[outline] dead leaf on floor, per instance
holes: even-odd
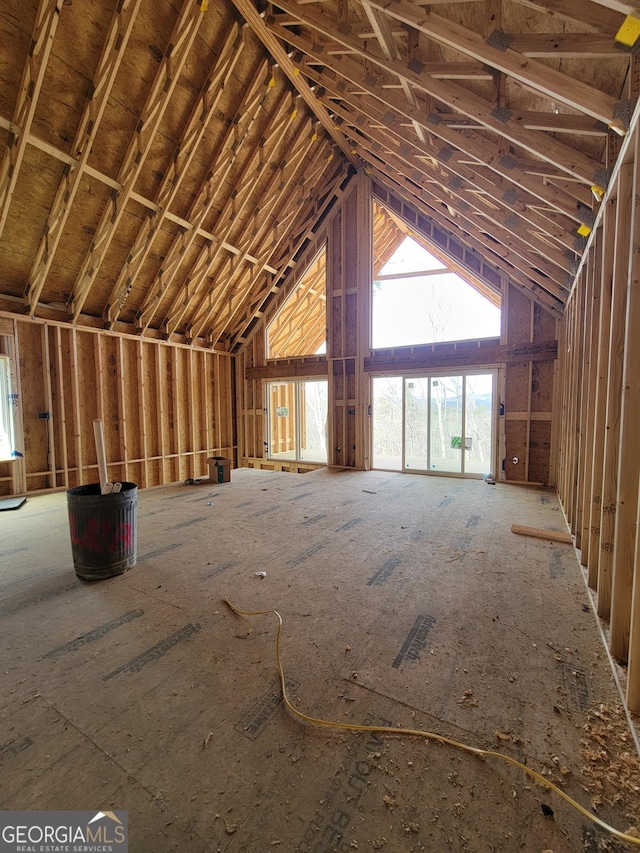
[[[497,730],[496,729],[494,733],[496,737],[496,738],[501,741],[511,741],[511,739],[510,735],[501,732]]]
[[[205,749],[208,745],[210,741],[213,736],[213,732],[211,730],[206,736],[204,740],[204,747]]]
[[[387,794],[386,793],[383,797],[383,802],[388,806],[392,808],[396,806],[397,806],[397,801],[392,797]]]

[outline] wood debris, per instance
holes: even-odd
[[[626,716],[622,707],[600,704],[597,708],[590,710],[587,715],[587,722],[584,726],[584,736],[581,742],[583,763],[581,774],[586,779],[587,790],[591,795],[594,808],[606,803],[619,809],[629,818],[633,820],[637,819],[638,797],[640,793],[640,765],[637,757],[633,754],[634,746],[628,727]]]

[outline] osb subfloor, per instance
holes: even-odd
[[[511,523],[563,530],[563,517],[552,491],[401,474],[318,471],[301,476],[244,469],[233,471],[231,484],[169,487],[139,493],[137,566],[123,576],[91,584],[75,579],[71,558],[65,494],[31,498],[20,510],[0,514],[2,689],[0,720],[0,808],[127,809],[134,853],[174,851],[288,851],[516,851],[566,853],[627,850],[554,795],[505,763],[480,759],[435,743],[304,726],[282,708],[274,659],[275,618],[239,619],[221,602],[225,595],[243,609],[278,608],[284,619],[283,658],[293,700],[300,710],[330,720],[411,727],[435,731],[472,745],[501,750],[544,774],[622,831],[640,820],[635,751],[572,547],[512,535]]]

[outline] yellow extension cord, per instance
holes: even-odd
[[[640,837],[631,836],[614,828],[586,809],[579,803],[542,775],[513,758],[500,752],[473,747],[436,733],[406,728],[363,725],[328,721],[310,716],[299,711],[291,704],[286,691],[285,677],[280,654],[280,639],[283,622],[282,618],[277,610],[245,611],[238,608],[225,597],[224,601],[235,614],[248,617],[275,614],[278,620],[278,627],[276,637],[276,658],[284,704],[290,712],[303,721],[319,726],[336,729],[365,732],[373,732],[385,735],[393,734],[425,738],[441,743],[482,758],[494,757],[501,760],[517,768],[543,786],[551,790],[582,815],[615,837],[630,844],[640,846]]]

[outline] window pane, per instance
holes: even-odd
[[[430,442],[430,470],[436,471],[461,473],[462,467],[462,449],[465,443],[462,433],[462,376],[449,376],[431,378],[431,419]]]
[[[0,356],[0,461],[7,461],[13,458],[12,453],[14,448],[13,419],[13,399],[11,390],[10,371],[10,364],[8,356]]]
[[[429,387],[429,381],[425,378],[406,378],[405,383],[405,469],[428,471]]]
[[[493,374],[466,376],[466,424],[467,446],[465,456],[465,473],[487,474],[492,473],[492,439],[493,381]]]
[[[327,423],[328,401],[328,381],[308,381],[300,382],[300,460],[327,464]]]
[[[373,396],[373,440],[372,463],[373,467],[388,470],[401,470],[402,466],[402,377],[397,377],[373,378],[372,392]]]
[[[296,413],[295,407],[296,401],[295,391],[296,383],[292,382],[268,384],[269,434],[269,457],[279,459],[296,459],[295,433]]]

